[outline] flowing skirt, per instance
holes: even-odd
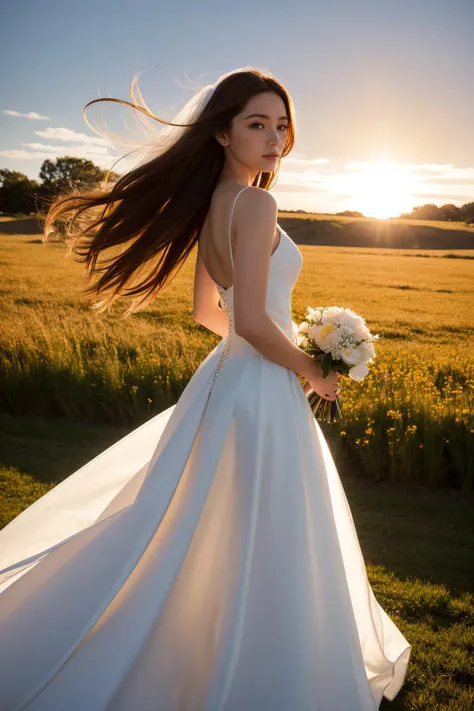
[[[350,509],[331,453],[295,373],[253,351],[230,355],[214,381],[215,373],[225,342],[221,341],[199,366],[177,403],[149,420],[83,466],[15,518],[0,533],[0,710],[7,711],[208,711],[370,711],[378,708],[383,696],[393,700],[403,683],[411,651],[408,641],[378,603],[371,588]]]

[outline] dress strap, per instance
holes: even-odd
[[[230,217],[229,228],[228,240],[229,242],[229,250],[232,267],[232,269],[234,268],[231,239],[231,232],[232,218],[234,209],[237,199],[242,192],[246,189],[253,186],[244,186],[241,191],[239,191],[234,200],[232,205]]]

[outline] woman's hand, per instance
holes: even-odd
[[[321,397],[328,400],[334,401],[340,393],[340,388],[338,385],[338,381],[342,374],[338,371],[331,370],[325,379],[322,374],[322,369],[320,365],[315,363],[315,371],[314,376],[309,377],[303,387],[305,394],[308,395],[312,391],[316,392]]]

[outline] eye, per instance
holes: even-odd
[[[254,128],[256,126],[260,126],[258,125],[264,126],[264,124],[260,122],[256,122],[252,124],[251,123],[250,128]],[[283,127],[285,130],[286,132],[288,129],[288,125],[284,124],[281,124],[280,127]]]

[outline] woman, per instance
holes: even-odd
[[[92,273],[104,272],[89,293],[106,294],[97,307],[108,308],[119,296],[133,298],[130,313],[151,301],[197,243],[194,301],[195,320],[224,337],[202,362],[176,404],[131,432],[34,503],[0,532],[0,618],[0,708],[4,711],[130,711],[290,711],[367,711],[378,708],[383,696],[392,700],[404,682],[411,646],[374,597],[343,488],[325,439],[312,413],[298,376],[306,378],[305,388],[333,400],[338,391],[335,373],[324,379],[318,365],[292,341],[291,293],[302,266],[302,253],[277,222],[277,203],[268,190],[282,158],[294,146],[294,111],[290,95],[276,78],[250,66],[229,73],[196,94],[176,118],[183,128],[164,129],[155,147],[157,154],[119,179],[116,185],[57,199],[46,218],[45,233],[59,216],[72,211],[76,221],[68,227],[69,239]],[[107,266],[98,267],[98,257],[108,248],[120,247]]]

